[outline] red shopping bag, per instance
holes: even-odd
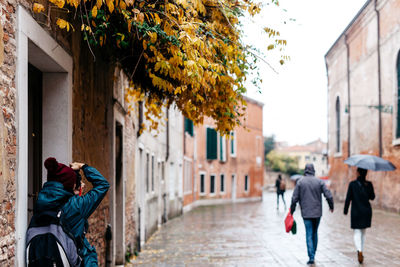
[[[285,221],[285,225],[286,231],[288,234],[291,230],[293,226],[294,220],[292,215],[289,208],[289,211],[286,217],[284,223]]]

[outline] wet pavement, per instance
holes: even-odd
[[[294,216],[298,226],[296,235],[285,233],[283,221],[286,215],[283,205],[277,210],[275,193],[264,192],[263,202],[243,203],[204,207],[200,207],[168,222],[153,235],[144,247],[138,258],[133,262],[134,266],[291,266],[306,266],[307,256],[304,225],[298,209]],[[343,205],[335,202],[335,213],[330,213],[325,200],[324,212],[319,229],[319,240],[315,266],[396,266],[400,266],[400,215],[377,210],[373,214],[372,228],[367,229],[364,256],[364,265],[358,264],[353,243],[353,233],[350,227],[350,216],[343,216]],[[286,192],[285,196],[288,206],[290,202],[290,192]]]

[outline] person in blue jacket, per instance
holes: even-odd
[[[83,244],[80,252],[84,266],[98,266],[97,254],[95,249],[88,241],[85,236],[88,229],[88,218],[95,210],[99,205],[106,194],[110,186],[107,180],[94,168],[82,163],[75,162],[70,164],[70,167],[58,162],[55,158],[47,158],[44,164],[47,170],[47,181],[39,193],[34,212],[39,212],[47,210],[61,209],[62,213],[61,220],[67,227],[76,240],[81,240]],[[84,184],[79,182],[77,172],[82,169],[86,178],[94,187],[84,195],[80,196],[80,193]]]

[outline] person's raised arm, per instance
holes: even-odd
[[[92,184],[93,188],[87,193],[81,197],[77,198],[78,203],[81,215],[85,218],[87,218],[93,213],[100,203],[105,196],[110,186],[108,182],[96,169],[85,164],[78,166],[82,169],[87,180]],[[73,163],[70,167],[74,168]]]

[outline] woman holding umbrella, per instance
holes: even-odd
[[[350,182],[348,189],[344,207],[344,214],[347,215],[350,203],[351,201],[351,228],[354,229],[354,240],[357,251],[357,254],[359,263],[363,263],[363,251],[365,236],[365,229],[371,227],[372,209],[369,201],[375,198],[374,188],[371,182],[366,180],[367,170],[380,171],[392,171],[397,168],[390,162],[379,157],[371,155],[353,155],[343,162],[349,165],[357,167],[357,179]]]
[[[363,263],[363,250],[365,238],[365,234],[366,228],[371,227],[372,209],[369,200],[374,200],[375,196],[373,186],[371,182],[366,180],[367,170],[361,168],[357,168],[357,179],[351,182],[350,183],[348,189],[344,207],[344,214],[347,215],[350,203],[352,201],[351,210],[351,227],[354,231],[354,241],[357,251],[357,255],[359,263]]]

